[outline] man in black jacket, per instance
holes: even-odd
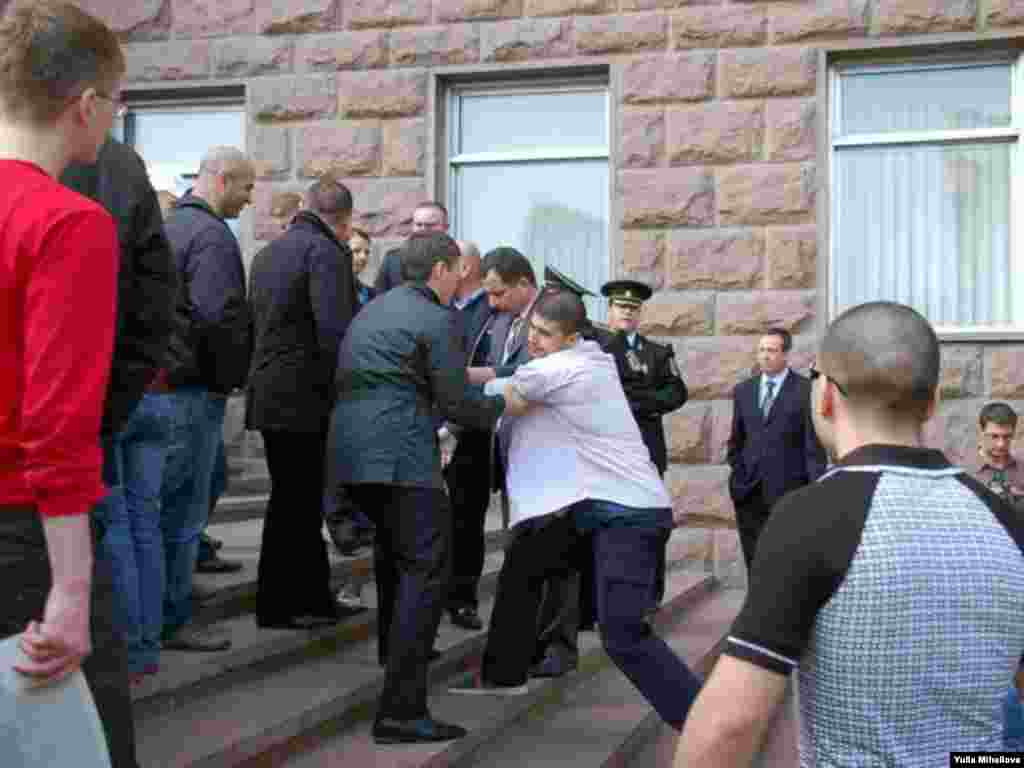
[[[160,512],[158,503],[168,422],[166,411],[145,391],[165,363],[178,279],[164,231],[160,207],[142,160],[132,148],[109,138],[101,148],[95,165],[70,165],[61,176],[62,183],[102,204],[115,218],[120,246],[116,337],[103,418],[104,480],[110,492],[95,508],[93,515],[98,565],[108,571],[116,598],[113,603],[117,628],[123,633],[129,679],[137,679],[156,668],[160,647],[163,553],[159,543]],[[108,653],[89,656],[83,668],[102,718],[114,768],[136,767],[130,696],[121,667],[105,663]],[[123,653],[121,643],[108,637],[99,641]],[[125,493],[125,484],[132,483],[131,493]],[[129,465],[135,470],[130,475],[124,471]]]
[[[190,627],[192,579],[198,552],[199,538],[209,515],[211,479],[222,432],[227,395],[245,382],[251,351],[250,316],[245,295],[245,277],[239,245],[225,220],[236,217],[249,202],[254,182],[253,166],[242,152],[229,146],[210,149],[202,160],[195,186],[181,198],[167,217],[165,226],[182,282],[176,309],[176,327],[171,341],[165,398],[172,415],[172,427],[162,492],[162,525],[166,558],[163,648],[181,650],[212,651],[230,648],[230,639],[210,635]]]
[[[428,201],[418,204],[412,213],[412,234],[415,235],[432,232],[444,233],[448,231],[449,224],[447,210],[443,204],[435,201]],[[398,285],[404,281],[402,266],[402,254],[406,246],[390,249],[385,255],[375,281],[374,287],[378,294],[385,292]]]
[[[351,192],[337,181],[325,179],[316,182],[305,192],[303,209],[293,218],[287,231],[256,255],[251,267],[249,300],[253,318],[254,350],[246,392],[246,428],[261,431],[272,484],[263,530],[258,572],[257,624],[266,628],[306,628],[336,621],[339,613],[330,590],[330,570],[325,542],[321,534],[326,436],[334,394],[333,380],[340,343],[359,305],[348,244],[353,204]]]
[[[460,256],[454,241],[446,235],[434,233],[411,239],[402,258],[405,283],[370,302],[354,319],[340,347],[337,375],[338,399],[333,413],[329,443],[334,474],[376,524],[375,569],[379,611],[378,652],[388,670],[372,735],[378,743],[407,743],[450,740],[466,734],[463,728],[432,720],[427,705],[427,666],[442,611],[448,574],[451,508],[444,490],[436,417],[481,430],[491,429],[504,410],[503,397],[487,397],[467,384],[464,348],[456,314],[448,307],[459,280],[453,268]]]

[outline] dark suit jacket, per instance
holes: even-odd
[[[635,337],[635,349],[629,350],[626,334],[600,330],[595,335],[602,348],[615,359],[623,389],[653,463],[663,476],[667,468],[667,451],[662,416],[684,406],[688,398],[688,391],[675,363],[674,350],[671,346],[656,343],[639,334]]]
[[[374,285],[377,294],[381,294],[403,283],[403,278],[401,272],[401,259],[402,247],[390,249],[385,255],[375,280]]]
[[[816,480],[824,471],[826,464],[825,454],[814,432],[810,417],[810,381],[790,369],[765,422],[759,409],[760,376],[754,376],[737,385],[734,391],[734,411],[732,429],[727,448],[727,460],[732,470],[729,482],[730,493],[735,504],[743,503],[760,484],[765,503],[770,506],[787,492]]]
[[[253,319],[254,351],[246,389],[246,428],[304,432],[325,432],[334,398],[334,376],[339,345],[358,307],[350,250],[318,216],[305,210],[297,215],[286,232],[255,255],[251,268],[249,300]]]
[[[436,416],[466,427],[484,430],[491,429],[504,409],[503,398],[484,396],[479,388],[468,385],[465,368],[466,354],[456,312],[441,305],[433,291],[422,283],[406,283],[373,300],[356,315],[341,345],[336,379],[338,394],[332,418],[329,442],[332,480],[341,484],[373,483],[442,489],[441,460],[436,431]]]
[[[461,309],[456,310],[458,315],[467,353],[470,355],[468,365],[472,365],[472,354],[479,346],[481,332],[495,311],[491,306],[486,292],[482,292],[468,304]]]

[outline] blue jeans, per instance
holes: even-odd
[[[1024,750],[1024,708],[1021,703],[1020,694],[1016,686],[1011,686],[1004,702],[1005,723],[1004,728],[1004,747],[1009,750],[1020,751]]]
[[[100,536],[96,555],[108,561],[113,582],[115,621],[124,634],[129,672],[138,673],[158,662],[163,615],[164,555],[160,526],[160,495],[170,423],[170,410],[160,396],[145,395],[120,432],[104,441],[104,478],[110,493],[95,507],[94,516]]]
[[[211,480],[210,502],[209,504],[211,516],[218,501],[225,491],[227,483],[227,466],[225,449],[223,439],[219,442]],[[216,555],[216,550],[208,543],[207,539],[201,537],[198,552],[198,562],[212,560]]]
[[[199,549],[199,537],[208,522],[211,486],[218,446],[222,438],[226,398],[202,388],[191,387],[156,396],[168,402],[171,415],[171,426],[162,491],[162,508],[161,525],[165,550],[166,574],[164,605],[163,636],[169,637],[190,620],[192,614],[191,593],[193,576]]]

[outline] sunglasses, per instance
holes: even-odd
[[[812,364],[809,369],[809,377],[812,383],[818,378],[823,377],[834,385],[843,396],[845,398],[849,397],[847,392],[843,386],[831,376],[825,373],[820,371]]]

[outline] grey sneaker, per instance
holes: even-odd
[[[361,595],[361,588],[353,584],[346,584],[339,589],[336,599],[338,604],[343,607],[350,609],[366,609],[367,607],[363,601]]]

